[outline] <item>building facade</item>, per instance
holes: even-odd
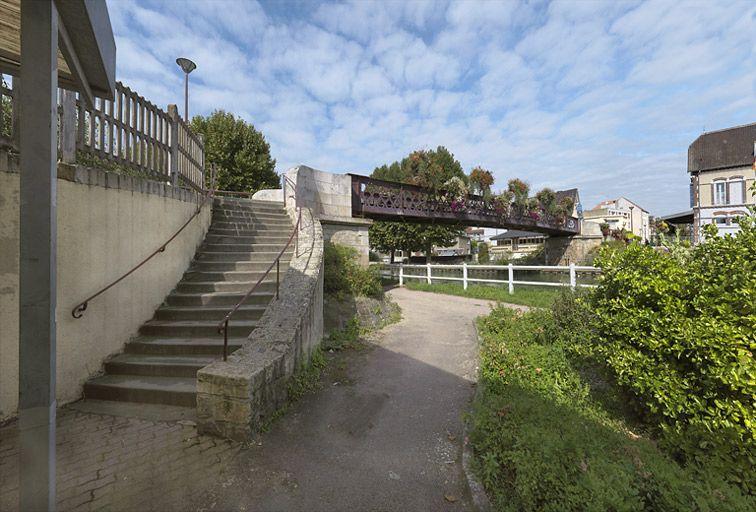
[[[490,237],[492,245],[488,250],[493,260],[502,258],[511,259],[519,259],[530,255],[543,249],[546,236],[541,233],[516,230],[507,230],[506,232]]]
[[[756,198],[750,189],[756,178],[754,155],[756,148],[756,123],[701,134],[688,148],[688,171],[690,175],[690,199],[693,212],[693,232],[694,242],[701,241],[703,226],[714,223],[721,237],[729,233],[736,233],[739,229],[737,218],[748,213],[747,207],[756,203]]]
[[[583,213],[583,221],[601,224],[608,224],[611,230],[620,229],[631,232],[644,242],[649,241],[651,235],[650,224],[650,216],[648,211],[624,197],[603,201],[594,208]]]

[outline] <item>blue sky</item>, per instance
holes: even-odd
[[[370,173],[375,166],[400,159],[412,150],[443,145],[451,150],[467,170],[478,164],[491,170],[502,187],[510,177],[522,177],[534,187],[579,188],[586,209],[605,199],[624,195],[658,216],[688,208],[687,146],[702,132],[756,121],[756,2],[721,1],[533,2],[462,1],[353,2],[155,1],[107,0],[117,43],[117,78],[159,105],[183,102],[183,78],[174,61],[177,56],[191,57],[199,67],[191,74],[190,113],[207,114],[218,108],[230,111],[253,123],[268,138],[279,172],[300,163],[328,171]]]

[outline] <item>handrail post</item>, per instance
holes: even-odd
[[[514,273],[513,264],[509,262],[508,267],[508,288],[509,294],[513,294],[514,292],[514,278],[513,271]]]
[[[170,120],[170,171],[171,175],[170,178],[172,186],[177,186],[178,182],[178,113],[176,105],[170,104],[168,107],[168,116]]]
[[[432,284],[431,273],[431,264],[429,263],[427,263],[427,284]]]
[[[463,262],[463,269],[462,267],[463,273],[463,289],[467,291],[468,285],[468,269],[466,263],[467,262]]]
[[[228,326],[229,320],[230,319],[226,318],[223,329],[224,335],[223,357],[223,361],[227,361],[227,357],[228,337]]]
[[[280,257],[276,259],[276,298],[278,301],[279,297],[279,288],[280,280],[279,276],[280,272]]]
[[[574,261],[569,264],[569,267],[570,288],[574,291],[576,287],[576,274]]]
[[[404,284],[403,282],[404,278],[403,265],[401,262],[399,265],[399,285],[401,288]]]
[[[287,203],[286,192],[286,177],[283,173],[281,177],[282,181],[283,200],[283,204],[285,210],[286,208]]]

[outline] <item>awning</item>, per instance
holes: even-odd
[[[116,48],[106,4],[104,1],[90,0],[56,0],[55,4],[59,15],[59,50],[58,55],[59,87],[80,91],[90,98],[92,95],[112,100],[115,83],[115,62]],[[20,74],[20,0],[0,0],[0,72],[6,73],[16,76]]]
[[[690,210],[682,212],[673,214],[661,217],[660,218],[666,222],[672,224],[693,224],[694,217],[693,214],[693,210]]]

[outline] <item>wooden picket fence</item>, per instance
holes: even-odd
[[[166,112],[118,81],[115,90],[114,101],[96,97],[92,108],[88,108],[76,92],[58,89],[59,132],[58,143],[60,160],[65,163],[86,163],[94,165],[101,165],[107,169],[132,171],[144,176],[178,185],[186,185],[200,191],[204,189],[204,144],[201,136],[192,132],[191,128],[181,118],[175,105],[169,105]],[[7,87],[4,81],[0,82],[0,146],[18,150],[17,114],[19,110],[18,101],[18,82],[14,78],[13,87]]]

